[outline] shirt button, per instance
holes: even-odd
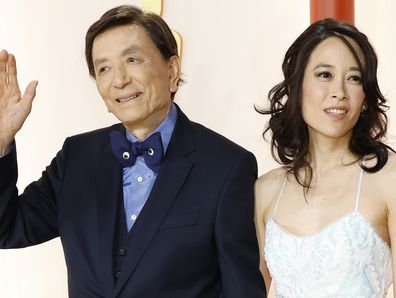
[[[143,180],[143,177],[139,176],[138,178],[137,176],[137,181],[140,182],[144,181]]]
[[[124,256],[126,254],[126,250],[122,248],[120,249],[119,250],[119,254],[120,256]]]
[[[137,217],[134,213],[132,216],[131,214],[131,218],[134,222],[137,218]]]
[[[121,272],[122,271],[117,271],[115,274],[115,278],[118,279],[120,278]]]

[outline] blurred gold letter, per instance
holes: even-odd
[[[150,11],[161,16],[162,16],[163,8],[163,1],[161,0],[141,0],[141,5],[144,10],[149,11]],[[179,56],[181,59],[182,51],[182,38],[180,34],[176,31],[172,29],[172,32],[174,36],[177,43]]]

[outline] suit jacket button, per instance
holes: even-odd
[[[126,250],[122,248],[120,249],[119,250],[119,254],[120,256],[124,256],[126,254]]]
[[[121,271],[117,271],[115,274],[115,278],[118,279],[119,279],[120,275],[121,275]]]

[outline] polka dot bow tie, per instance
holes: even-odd
[[[160,132],[157,132],[148,137],[147,139],[142,142],[131,142],[126,138],[124,134],[117,131],[110,131],[110,139],[112,150],[117,159],[119,160],[123,167],[129,167],[134,165],[138,156],[143,156],[144,160],[146,164],[153,172],[158,173],[163,157],[163,146]]]

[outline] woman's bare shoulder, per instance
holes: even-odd
[[[285,167],[278,167],[267,172],[258,178],[256,183],[260,185],[272,184],[274,182],[280,180],[278,179],[283,179],[285,174],[287,170],[286,171]]]
[[[264,209],[268,206],[279,191],[280,186],[284,179],[286,171],[285,167],[280,167],[269,171],[258,178],[255,185],[255,194],[256,200]]]
[[[389,151],[388,158],[386,163],[382,169],[377,173],[381,175],[386,175],[386,176],[390,175],[392,176],[396,176],[396,153]],[[367,164],[370,166],[370,165],[374,165],[377,161],[376,157],[371,160],[369,160]]]
[[[396,170],[396,153],[391,151],[390,151],[388,156],[388,160],[386,165],[384,166],[389,169],[394,173],[395,168]]]
[[[395,214],[396,210],[396,183],[395,185],[396,179],[396,153],[390,152],[388,156],[388,160],[384,168],[379,171],[377,176],[376,183],[378,185],[380,185],[379,190],[382,194],[387,206],[387,209],[391,211],[392,214]]]
[[[376,189],[378,196],[384,198],[387,205],[391,204],[396,206],[396,200],[393,198],[396,198],[396,183],[395,185],[396,177],[396,154],[390,151],[388,156],[388,160],[382,169],[378,171],[368,175],[367,183],[372,189]],[[375,159],[369,161],[368,165],[375,165],[377,160]]]

